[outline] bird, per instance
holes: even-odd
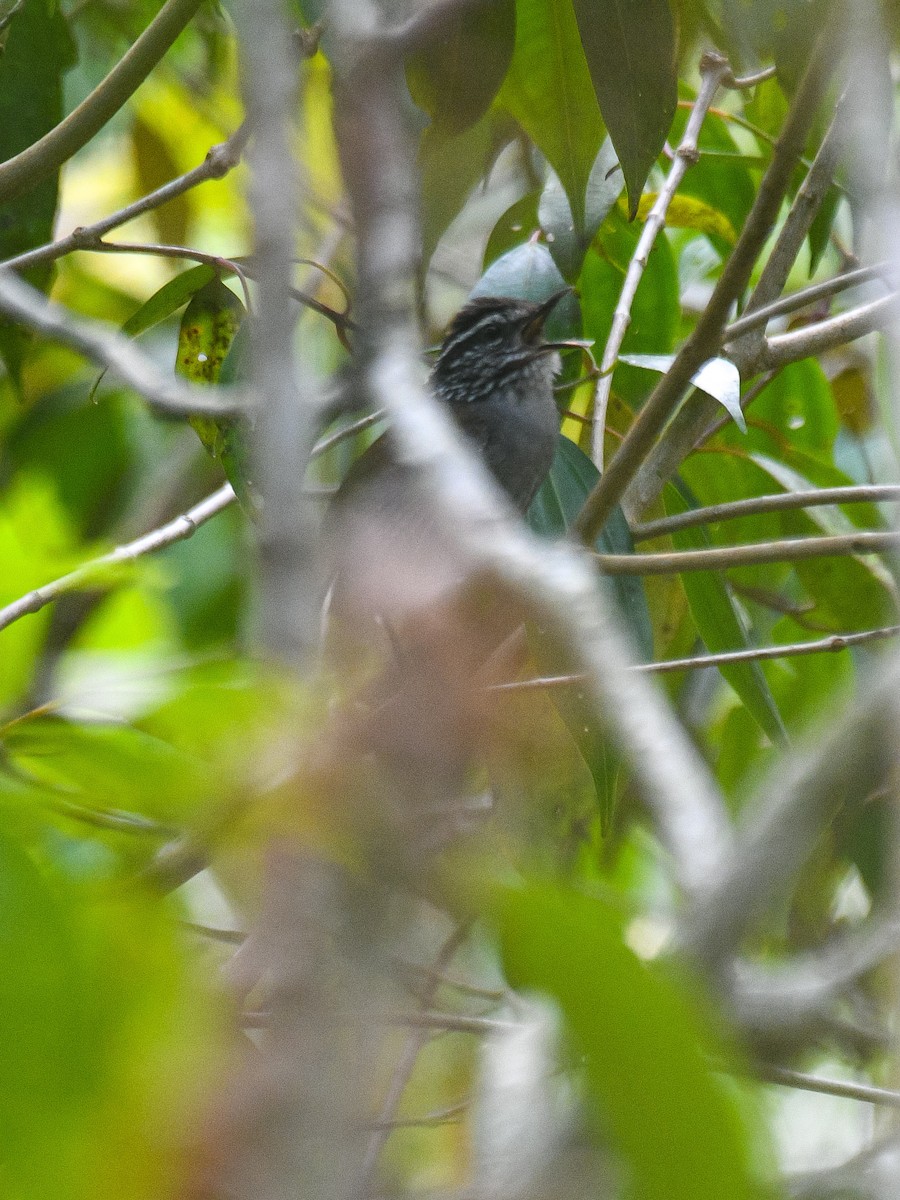
[[[540,302],[508,297],[480,296],[465,303],[447,330],[430,377],[430,388],[518,511],[524,515],[549,472],[558,442],[560,420],[552,386],[560,367],[560,343],[544,340],[544,324],[555,307],[572,289],[563,288]],[[437,523],[417,469],[395,460],[389,434],[384,434],[352,465],[334,498],[326,518],[324,542],[329,549],[328,575],[334,583],[331,609],[354,613],[354,620],[378,612],[395,622],[408,607],[429,607],[459,583],[461,572],[458,549],[448,531]]]
[[[416,811],[445,809],[448,797],[462,793],[462,782],[490,725],[485,708],[492,663],[498,649],[521,624],[521,612],[493,586],[474,578],[450,527],[439,519],[418,469],[397,459],[386,433],[353,464],[333,500],[322,531],[332,585],[327,620],[331,666],[352,702],[346,710],[347,753],[373,754],[389,771],[392,795],[417,795]],[[559,438],[560,419],[553,390],[563,344],[545,339],[544,324],[560,300],[572,290],[567,287],[540,301],[482,295],[466,302],[447,329],[430,377],[431,389],[517,510],[524,515],[550,470]]]

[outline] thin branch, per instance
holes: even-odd
[[[831,1095],[893,1108],[900,1108],[900,1092],[870,1084],[827,1078],[777,1065],[757,1062],[752,1067],[753,1074],[764,1082],[817,1093]]]
[[[900,317],[900,294],[895,293],[878,299],[819,323],[769,338],[760,349],[759,356],[744,367],[744,373],[755,373],[760,370],[775,369],[840,346],[876,331],[883,331]]]
[[[592,456],[599,469],[603,467],[605,425],[614,369],[625,337],[631,322],[631,308],[656,238],[664,227],[668,209],[689,167],[699,159],[698,141],[701,129],[710,105],[723,80],[731,73],[727,59],[717,54],[705,54],[701,62],[701,87],[667,177],[649,213],[627,270],[602,358],[595,392],[592,437]]]
[[[158,14],[98,87],[57,126],[22,152],[0,164],[0,204],[10,200],[53,173],[92,139],[121,108],[156,66],[197,12],[203,0],[167,0]]]
[[[750,89],[776,76],[777,69],[774,65],[762,69],[757,72],[741,77],[736,77],[729,71],[728,75],[723,79],[723,86],[728,88],[741,90]]]
[[[890,266],[886,263],[849,270],[832,278],[784,296],[770,304],[755,309],[726,326],[722,341],[727,345],[743,335],[766,324],[775,317],[793,312],[848,289],[873,280],[887,283]]]
[[[900,545],[900,533],[879,531],[830,536],[801,538],[680,552],[641,554],[595,554],[594,558],[603,572],[609,575],[650,575],[678,573],[688,571],[719,570],[754,564],[803,561],[811,558],[836,557],[892,551]]]
[[[822,639],[761,648],[753,648],[693,656],[635,665],[633,671],[650,674],[661,674],[684,670],[695,670],[742,662],[771,660],[831,652],[840,652],[855,646],[900,636],[900,624],[862,631],[831,635]],[[582,684],[585,680],[583,673],[540,677],[492,685],[490,690],[503,691],[543,690]]]
[[[386,1018],[389,1024],[413,1027],[417,1029],[445,1032],[455,1032],[468,1033],[478,1036],[489,1036],[498,1032],[511,1031],[519,1028],[518,1023],[501,1019],[452,1013],[432,1012],[421,1012],[409,1014],[398,1014]]]
[[[900,501],[900,485],[882,485],[850,486],[816,489],[755,497],[698,508],[635,526],[630,531],[635,542],[661,537],[686,528],[767,513],[826,505]]]
[[[21,270],[39,263],[51,261],[77,250],[95,248],[96,243],[108,232],[178,197],[202,183],[222,178],[236,166],[240,159],[249,134],[249,129],[245,122],[226,142],[211,147],[202,164],[163,185],[136,201],[91,225],[78,227],[67,236],[4,261],[0,266]]]
[[[233,416],[250,411],[250,399],[245,392],[234,389],[225,390],[209,386],[193,386],[165,373],[131,341],[109,326],[77,316],[61,306],[48,302],[41,293],[21,280],[10,270],[0,268],[0,310],[13,319],[77,351],[96,364],[109,369],[159,411],[176,416],[203,414],[213,417]]]
[[[768,238],[836,63],[836,22],[832,19],[820,38],[810,64],[793,101],[770,162],[739,239],[694,330],[677,355],[675,362],[648,398],[606,470],[589,497],[577,521],[577,531],[585,542],[592,545],[679,403],[696,371],[717,351],[731,306],[745,289],[757,259]]]
[[[448,1124],[458,1123],[460,1117],[466,1113],[471,1106],[469,1102],[465,1101],[415,1118],[395,1118],[389,1121],[375,1121],[368,1127],[375,1130],[391,1132],[397,1129],[427,1127],[435,1127]]]
[[[231,484],[227,484],[167,524],[131,542],[118,547],[54,581],[34,590],[0,610],[0,631],[24,616],[37,612],[67,592],[103,584],[108,576],[110,569],[134,561],[143,556],[190,537],[203,524],[236,500]]]

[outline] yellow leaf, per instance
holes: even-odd
[[[718,236],[733,245],[736,240],[736,233],[730,221],[723,213],[697,198],[688,196],[675,196],[669,206],[666,216],[666,224],[672,227],[694,229],[707,234]],[[645,221],[658,197],[656,193],[645,193],[640,200],[637,216],[640,221]]]

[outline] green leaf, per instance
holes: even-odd
[[[747,1200],[756,1193],[751,1180],[749,1139],[730,1088],[711,1067],[711,1060],[723,1051],[705,1019],[705,1005],[699,994],[672,976],[641,962],[624,943],[620,914],[597,899],[546,884],[531,882],[499,891],[494,906],[506,974],[512,986],[549,995],[558,1004],[603,1125],[623,1161],[630,1182],[629,1195],[648,1200]]]
[[[576,231],[583,234],[585,226],[585,195],[590,174],[604,137],[604,129],[570,0],[517,0],[515,50],[508,74],[500,94],[500,101],[516,119],[555,170],[569,198]]]
[[[0,58],[0,161],[6,161],[28,148],[62,120],[63,111],[62,77],[75,60],[75,48],[65,19],[56,0],[26,0],[12,16]],[[0,205],[0,259],[6,259],[52,240],[58,197],[58,173],[42,179],[23,194]],[[0,322],[0,354],[11,377],[18,387],[27,340],[21,328],[6,321]],[[25,270],[24,278],[38,289],[46,290],[52,277],[53,266],[49,262]]]
[[[588,495],[600,476],[592,460],[567,438],[561,437],[550,473],[535,498],[527,515],[528,523],[535,532],[550,537],[564,537],[574,523]],[[618,757],[597,722],[593,707],[582,690],[575,686],[552,692],[551,697],[580,750],[593,778],[603,834],[608,831],[612,818],[617,785]],[[643,584],[638,577],[621,576],[603,582],[612,592],[641,658],[650,661],[653,653],[653,633]],[[597,543],[598,549],[611,553],[634,553],[630,532],[622,510],[617,505]],[[546,669],[553,670],[555,664],[549,662]]]
[[[484,115],[503,81],[512,58],[515,42],[516,11],[515,0],[496,0],[488,5],[482,5],[449,15],[427,48],[411,56],[406,62],[406,79],[413,100],[431,119],[435,130],[447,135],[460,134]]]
[[[556,455],[549,475],[536,496],[527,515],[528,522],[534,531],[546,536],[563,537],[569,532],[600,476],[595,464],[580,448],[567,438],[560,437]],[[610,584],[619,608],[630,630],[637,652],[644,661],[651,661],[653,654],[653,636],[645,592],[641,580],[634,576],[619,576],[605,582]],[[597,539],[596,548],[602,552],[619,554],[635,552],[630,531],[621,509],[617,505],[604,530]]]
[[[749,648],[751,643],[733,600],[726,580],[720,571],[684,572],[681,578],[698,632],[709,651],[713,653]],[[738,695],[748,710],[774,744],[782,744],[786,738],[784,725],[759,662],[722,664],[718,669]],[[671,536],[677,550],[703,549],[711,544],[707,532],[700,527],[684,529]],[[692,507],[675,486],[669,485],[664,492],[664,502],[668,515],[683,512]]]
[[[483,269],[486,270],[493,262],[504,254],[528,241],[539,228],[538,209],[539,195],[535,192],[530,192],[510,206],[496,223],[489,236],[483,259]]]
[[[168,145],[155,128],[138,116],[134,120],[131,131],[131,148],[141,194],[148,194],[180,175],[179,166],[174,159]],[[185,192],[151,211],[149,215],[162,242],[179,246],[186,246],[192,214],[192,192]]]
[[[124,322],[120,331],[127,336],[136,337],[165,320],[189,301],[199,290],[217,277],[217,270],[208,264],[200,264],[180,274],[161,287]],[[105,367],[93,383],[89,396],[92,401],[106,372]]]
[[[438,128],[430,127],[423,132],[419,154],[421,183],[423,263],[428,264],[438,243],[488,168],[495,143],[495,124],[490,113],[458,135],[450,136]]]
[[[245,309],[238,297],[219,278],[214,278],[194,294],[183,315],[180,327],[175,371],[196,383],[217,383],[244,319]],[[248,478],[249,458],[246,423],[238,418],[216,419],[193,415],[188,420],[212,457],[220,460],[228,478],[244,504],[249,502]]]
[[[599,106],[621,163],[628,195],[630,216],[634,218],[646,179],[666,140],[677,105],[676,31],[668,0],[644,0],[638,5],[629,0],[574,0],[574,9],[587,62]]]
[[[538,205],[538,217],[553,257],[565,278],[572,283],[579,275],[588,247],[621,193],[624,181],[612,143],[608,137],[604,142],[591,170],[587,185],[584,229],[580,232],[576,227],[568,197],[556,173],[551,171]]]

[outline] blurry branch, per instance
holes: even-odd
[[[680,884],[692,895],[706,891],[730,843],[730,829],[721,796],[705,764],[658,690],[630,670],[628,646],[588,557],[569,545],[549,545],[528,534],[427,391],[422,374],[415,303],[419,248],[412,147],[405,121],[399,71],[387,71],[365,55],[373,13],[357,0],[335,0],[331,13],[339,52],[335,59],[337,138],[358,236],[359,305],[358,382],[362,400],[388,412],[395,449],[405,465],[418,472],[436,519],[472,569],[497,579],[524,600],[586,678],[585,692],[633,766],[636,784],[655,819],[661,838],[671,852]]]
[[[447,1124],[457,1123],[462,1116],[471,1106],[469,1101],[461,1103],[417,1117],[398,1118],[388,1121],[377,1121],[372,1123],[371,1128],[379,1131],[384,1130],[389,1132],[395,1129],[427,1127],[432,1127]]]
[[[896,1195],[896,1186],[900,1162],[900,1144],[895,1137],[886,1137],[869,1146],[849,1160],[837,1166],[803,1173],[788,1178],[786,1192],[794,1200],[885,1200]]]
[[[883,784],[889,771],[897,765],[895,752],[898,697],[900,693],[900,662],[892,661],[873,673],[850,709],[801,749],[781,758],[743,810],[746,815],[731,863],[702,901],[686,914],[682,928],[683,946],[705,963],[721,963],[733,950],[767,905],[782,899],[830,821],[842,806],[859,802]]]
[[[682,670],[693,670],[740,662],[771,660],[826,652],[840,652],[853,646],[900,636],[900,625],[892,625],[864,631],[832,635],[818,640],[679,658],[635,665],[632,670],[642,673],[662,674]],[[579,673],[535,678],[492,685],[495,690],[543,690],[583,683],[585,677]]]
[[[890,270],[889,263],[870,265],[847,271],[832,278],[790,294],[762,307],[756,308],[726,326],[723,337],[724,344],[731,343],[744,334],[766,324],[774,317],[790,313],[855,286],[876,279],[886,283]]]
[[[0,310],[12,319],[73,349],[98,365],[109,369],[159,411],[172,416],[203,414],[213,417],[233,416],[248,412],[252,405],[246,393],[231,389],[225,390],[209,386],[191,386],[165,373],[131,341],[110,326],[75,315],[61,306],[48,302],[42,294],[18,278],[12,271],[0,268]]]
[[[0,203],[12,199],[53,173],[93,138],[96,134],[122,107],[159,62],[201,6],[203,0],[167,0],[158,14],[108,75],[88,97],[53,129],[22,152],[0,164]]]
[[[610,463],[585,504],[576,526],[583,541],[592,544],[650,452],[700,366],[717,352],[730,309],[746,288],[758,257],[769,235],[837,61],[836,21],[832,18],[821,36],[803,80],[793,100],[753,206],[704,312],[665,376],[650,395]],[[658,491],[659,481],[655,473],[651,481]],[[640,510],[640,504],[632,504],[632,509]],[[642,495],[649,489],[642,484]]]
[[[868,554],[893,550],[900,546],[900,533],[882,531],[864,532],[842,535],[798,538],[696,550],[642,554],[614,554],[596,553],[594,557],[600,568],[607,575],[649,575],[679,573],[686,571],[718,570],[753,564],[803,561],[813,558]]]
[[[395,1065],[386,1094],[379,1110],[373,1133],[366,1148],[362,1174],[364,1182],[371,1189],[380,1154],[395,1123],[402,1097],[420,1055],[430,1038],[429,1032],[423,1029],[416,1029],[410,1033]],[[463,923],[456,928],[441,948],[433,967],[434,975],[420,995],[420,1005],[422,1013],[426,1013],[433,1004],[441,985],[441,974],[450,963],[468,934],[470,927],[468,923]]]
[[[78,227],[67,236],[7,260],[0,265],[20,270],[38,263],[54,260],[76,250],[94,249],[103,235],[185,193],[202,183],[222,178],[236,166],[240,159],[249,134],[246,122],[225,142],[212,147],[200,165],[149,193],[142,198],[89,226]]]
[[[767,1037],[783,1038],[787,1034],[807,1029],[823,1016],[835,1001],[866,974],[900,949],[900,914],[894,913],[871,918],[817,950],[794,958],[785,963],[769,966],[740,960],[735,964],[733,979],[733,1002],[736,1021],[744,1031]]]
[[[720,55],[708,52],[700,63],[701,87],[670,170],[646,220],[635,250],[631,258],[613,316],[611,329],[604,350],[595,392],[592,437],[592,456],[599,469],[603,468],[605,425],[613,373],[625,337],[631,322],[631,308],[656,238],[665,225],[667,211],[689,167],[699,160],[698,139],[709,107],[722,82],[730,73],[729,63]]]
[[[841,136],[843,128],[842,109],[840,101],[809,171],[796,196],[747,306],[748,314],[773,302],[781,295],[817,213],[832,184],[841,146]]]
[[[90,561],[68,574],[32,591],[0,610],[0,631],[26,615],[35,613],[67,592],[93,586],[102,586],[109,577],[109,569],[134,561],[143,556],[190,537],[200,526],[234,502],[236,498],[230,484],[226,484],[195,506],[165,525],[157,529]]]
[[[320,418],[320,399],[315,382],[293,350],[298,310],[290,303],[296,247],[298,181],[291,118],[297,103],[298,83],[284,7],[280,0],[244,0],[234,9],[240,47],[245,105],[254,136],[247,153],[250,176],[249,197],[255,227],[254,268],[257,280],[256,315],[251,338],[251,375],[255,394],[266,398],[258,412],[254,430],[254,471],[262,502],[259,541],[261,577],[261,636],[270,656],[298,668],[317,646],[322,592],[314,565],[314,511],[303,494],[303,476]]]
[[[632,539],[637,542],[664,536],[682,529],[760,514],[819,506],[871,502],[890,502],[900,500],[900,485],[854,485],[841,487],[825,488],[755,497],[698,508],[631,527]]]
[[[236,275],[242,288],[245,306],[248,312],[252,312],[252,303],[248,282],[249,271],[246,266],[237,260],[183,246],[154,243],[108,243],[98,238],[91,244],[85,243],[81,248],[92,252],[109,253],[136,254],[193,261],[213,267],[216,271]]]

